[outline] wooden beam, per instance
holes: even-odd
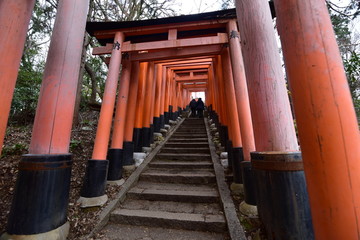
[[[206,80],[208,79],[208,75],[204,76],[198,77],[175,77],[175,79],[173,80],[181,82],[184,81],[195,81],[202,80]]]
[[[157,25],[146,26],[142,27],[115,29],[111,30],[95,31],[94,36],[98,39],[106,39],[113,38],[116,32],[119,31],[124,32],[126,36],[146,35],[151,34],[163,33],[168,32],[169,29],[173,29],[175,28],[179,31],[188,31],[202,29],[208,29],[221,28],[225,27],[225,25],[230,19],[216,19],[218,20],[201,21],[184,23],[184,22],[180,23],[176,23]]]
[[[210,66],[210,64],[206,64],[208,65],[197,65],[183,66],[171,67],[171,70],[181,70],[188,69],[186,70],[198,69],[209,68]]]
[[[134,52],[130,53],[130,58],[131,56],[132,61],[144,61],[161,60],[158,62],[155,63],[161,63],[161,61],[170,60],[174,60],[180,58],[193,58],[197,56],[200,57],[212,57],[212,55],[216,55],[220,53],[222,48],[221,45],[212,45],[208,46],[201,46],[193,47],[178,49],[168,49],[154,52],[142,53],[138,53]],[[98,55],[106,54],[108,50],[104,49],[107,47],[101,47],[96,50],[94,48],[93,54]]]
[[[185,89],[192,88],[190,89],[199,88],[207,88],[207,84],[191,84],[187,85],[183,85],[183,88],[187,88]]]
[[[169,29],[168,34],[168,40],[176,40],[177,38],[177,29]]]
[[[152,42],[136,43],[132,44],[129,42],[124,42],[123,46],[124,52],[143,51],[161,49],[167,49],[183,47],[199,46],[203,46],[217,44],[223,44],[228,42],[228,35],[225,33],[218,33],[217,36],[207,37],[194,38],[188,39],[184,39],[168,40]]]
[[[208,69],[194,69],[196,70],[186,71],[182,70],[174,72],[177,74],[186,73],[193,72],[194,73],[205,72],[206,75],[208,73]]]
[[[200,79],[198,80],[174,80],[178,83],[182,83],[180,84],[185,83],[205,83],[209,80],[207,79]]]
[[[179,48],[199,46],[215,45],[219,44],[223,44],[228,42],[228,37],[226,33],[218,33],[217,36],[186,39],[165,40],[161,41],[150,42],[138,43],[131,44],[130,42],[124,42],[122,48],[124,52],[134,52],[165,49]],[[113,44],[108,44],[103,47],[98,47],[93,49],[93,55],[111,54],[111,49],[112,51]]]

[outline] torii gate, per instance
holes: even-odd
[[[219,120],[218,125],[223,130],[228,151],[233,153],[234,188],[241,182],[240,160],[250,161],[250,153],[256,169],[264,169],[275,166],[261,164],[262,159],[271,163],[280,156],[286,163],[299,155],[297,142],[267,1],[261,0],[236,0],[237,17],[240,33],[237,29],[234,10],[154,20],[143,21],[139,27],[135,22],[88,24],[88,30],[106,45],[95,50],[94,54],[112,54],[93,154],[88,166],[82,194],[84,202],[94,200],[98,206],[106,201],[104,193],[108,167],[107,154],[120,65],[125,68],[121,76],[117,115],[120,120],[113,126],[119,129],[112,137],[113,156],[122,155],[118,150],[123,150],[125,165],[132,166],[132,159],[126,159],[133,150],[133,136],[140,136],[134,129],[148,129],[153,117],[160,118],[160,127],[169,119],[177,115],[177,106],[184,109],[189,90],[174,81],[175,70],[171,64],[185,58],[190,61],[194,57],[211,57],[206,85],[202,86],[207,92],[211,113]],[[357,122],[341,60],[326,7],[322,0],[280,0],[275,2],[279,32],[284,51],[286,69],[292,92],[310,203],[314,231],[316,239],[359,239],[360,165],[360,137]],[[47,234],[54,234],[65,240],[67,233],[66,212],[69,189],[71,158],[69,146],[72,118],[85,22],[88,1],[60,0],[35,120],[29,154],[24,155],[19,167],[18,180],[4,240],[20,235],[24,239],[37,235],[46,238]],[[0,141],[3,141],[15,81],[27,27],[34,1],[2,1],[0,8],[0,23],[2,28],[10,31],[1,31],[0,97],[4,103],[0,107]],[[279,234],[277,227],[264,215],[265,209],[259,206],[260,216],[269,230]],[[307,222],[301,229],[286,229],[300,235],[312,234]],[[298,170],[301,166],[301,161],[285,167],[289,170]],[[122,175],[115,171],[110,180],[118,180]],[[121,59],[124,52],[129,53],[129,59]],[[280,207],[275,203],[266,207]],[[115,160],[112,169],[118,167]]]

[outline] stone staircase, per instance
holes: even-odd
[[[110,214],[110,220],[102,232],[105,239],[133,240],[137,239],[150,240],[183,240],[197,240],[230,239],[224,214],[220,202],[220,198],[217,188],[215,175],[210,153],[205,124],[203,119],[185,119],[181,126],[177,129],[155,157],[149,164],[147,169],[141,173],[138,183],[128,191],[126,200]]]

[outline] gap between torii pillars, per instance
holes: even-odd
[[[115,119],[114,117],[112,138],[110,148],[108,151],[107,158],[109,162],[107,181],[111,184],[121,185],[124,181],[122,178],[122,172],[124,152],[123,148],[124,136],[125,121],[127,108],[129,89],[131,73],[131,61],[126,53],[122,61],[121,73],[121,77],[119,82],[118,91],[118,95],[116,104]]]
[[[24,155],[19,165],[19,171],[6,231],[1,239],[13,239],[20,235],[25,238],[29,237],[40,239],[66,239],[69,229],[69,225],[66,218],[69,195],[71,168],[71,155],[68,151],[69,147],[77,84],[80,65],[84,32],[89,1],[60,0],[59,3],[44,74],[36,114],[30,146],[29,154]]]
[[[104,95],[102,102],[93,151],[92,155],[92,159],[88,160],[84,181],[81,191],[79,201],[82,207],[102,206],[108,198],[105,192],[106,181],[107,177],[108,165],[107,154],[112,122],[116,96],[117,88],[122,57],[121,47],[124,40],[124,34],[121,32],[116,32],[115,34],[109,69],[105,85]]]
[[[21,58],[23,52],[27,29],[30,21],[32,11],[34,6],[35,0],[30,0],[25,2],[22,0],[14,0],[12,1],[2,1],[0,5],[0,28],[2,29],[0,33],[0,55],[2,59],[0,62],[0,97],[1,101],[0,108],[0,156],[2,149],[8,119],[14,90]]]
[[[264,224],[269,238],[284,239],[294,238],[303,239],[312,239],[313,235],[306,183],[304,174],[291,111],[285,81],[283,74],[268,1],[264,0],[236,0],[237,19],[239,24],[241,44],[248,87],[255,142],[256,152],[251,152],[251,160],[257,184],[256,191],[259,215]],[[293,199],[294,194],[301,197]]]
[[[324,1],[314,0],[304,0],[300,1],[292,0],[282,1],[276,0],[275,4],[278,27],[284,52],[285,62],[293,98],[295,111],[304,163],[304,167],[307,181],[315,235],[316,239],[360,239],[360,138],[357,120],[341,58],[326,5]]]

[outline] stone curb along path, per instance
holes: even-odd
[[[214,144],[211,139],[210,128],[209,129],[208,119],[204,118],[206,128],[208,136],[208,140],[209,144],[211,157],[212,159],[216,177],[217,181],[217,185],[223,206],[229,232],[231,239],[233,240],[237,239],[242,240],[247,240],[245,233],[240,223],[239,219],[237,215],[235,206],[231,196],[231,194],[227,184],[226,183],[224,171],[219,159],[218,155],[216,153],[216,149]]]

